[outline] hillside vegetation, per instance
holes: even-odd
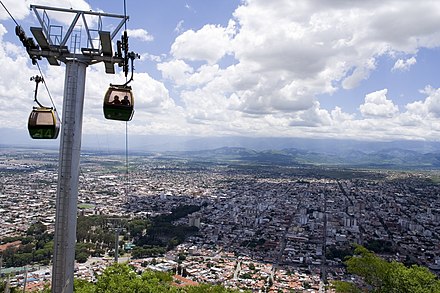
[[[361,282],[350,282],[334,281],[333,286],[336,292],[347,293],[376,292],[375,293],[440,293],[440,280],[425,267],[414,265],[407,267],[401,263],[395,261],[389,262],[376,255],[372,252],[361,246],[357,246],[354,255],[346,261],[347,271],[352,274],[361,277]]]
[[[239,291],[216,285],[203,284],[196,286],[188,286],[180,287],[174,283],[171,275],[167,273],[147,270],[140,275],[134,271],[132,267],[126,264],[114,264],[104,270],[103,274],[99,277],[96,283],[92,283],[82,280],[75,280],[74,287],[74,292],[79,293],[115,293],[119,292],[130,293],[235,293]],[[50,288],[48,288],[42,293],[50,293]]]

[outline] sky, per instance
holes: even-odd
[[[127,28],[130,49],[141,56],[135,63],[134,79],[131,84],[135,98],[135,113],[128,125],[130,135],[156,135],[218,137],[226,136],[326,138],[387,141],[404,140],[438,141],[440,136],[440,1],[432,0],[294,0],[176,0],[140,1],[126,0]],[[26,135],[27,119],[33,105],[34,83],[28,79],[40,73],[15,35],[15,23],[0,6],[0,129],[11,131],[11,135]],[[122,83],[126,80],[120,69],[113,75],[106,74],[102,62],[87,67],[84,111],[83,134],[106,138],[125,132],[125,122],[106,120],[102,112],[103,97],[110,83]],[[124,1],[47,0],[43,1],[1,0],[30,37],[30,26],[39,26],[34,13],[29,8],[30,4],[98,11],[124,15]],[[40,60],[39,64],[58,111],[62,112],[65,66],[50,66],[46,60]],[[70,24],[68,16],[49,15],[52,24]],[[40,86],[39,99],[43,104],[50,105],[47,91]],[[104,29],[114,29],[112,21],[103,19]]]

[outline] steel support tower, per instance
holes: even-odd
[[[77,215],[77,207],[81,142],[84,98],[87,66],[104,61],[106,73],[114,74],[114,64],[124,65],[127,59],[123,57],[120,50],[113,54],[111,42],[128,19],[126,15],[120,15],[58,8],[43,6],[31,5],[31,10],[33,10],[41,26],[30,29],[39,46],[30,38],[31,46],[26,46],[27,51],[34,64],[39,59],[46,58],[50,65],[59,66],[61,62],[66,64],[64,90],[62,124],[59,153],[58,179],[56,205],[54,247],[51,292],[56,293],[73,293],[73,285],[75,254]],[[63,25],[52,25],[48,15],[54,11],[59,17],[61,12],[74,18],[63,35]],[[111,32],[102,30],[103,19],[111,19],[116,22]],[[82,48],[81,33],[85,31],[86,45]]]

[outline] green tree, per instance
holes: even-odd
[[[86,262],[88,258],[91,254],[91,250],[94,249],[95,246],[91,243],[78,243],[77,241],[75,248],[75,261],[76,259],[79,263],[83,263]]]
[[[128,264],[113,264],[113,265],[105,269],[103,273],[98,279],[97,283],[93,284],[83,280],[75,280],[74,285],[74,291],[77,293],[112,293],[116,292],[133,293],[238,293],[239,291],[216,285],[201,284],[197,286],[176,287],[171,284],[173,280],[171,275],[167,273],[148,270],[141,275],[138,275]],[[42,291],[45,293],[51,291]]]
[[[141,285],[141,281],[137,274],[133,270],[132,268],[125,264],[114,264],[104,270],[103,274],[98,278],[96,285],[96,292],[140,292]]]
[[[181,252],[178,254],[178,262],[181,263],[185,260],[186,260],[186,256],[185,253]]]
[[[146,293],[164,293],[162,292],[178,293],[178,288],[170,286],[172,279],[170,275],[160,272],[146,271],[140,277],[131,267],[126,264],[114,264],[106,269],[98,279],[95,292],[100,293],[109,292],[125,292],[129,293],[133,292]]]
[[[333,281],[332,285],[336,292],[347,293],[362,293],[362,290],[352,283],[341,281]]]
[[[27,265],[27,264],[31,263],[32,259],[32,253],[20,253],[15,255],[14,260],[13,266],[19,267]]]
[[[75,258],[78,263],[85,263],[87,260],[89,256],[88,254],[84,252],[81,252],[77,254]]]
[[[46,232],[47,228],[42,222],[38,221],[32,224],[31,224],[26,233],[28,234],[26,235],[40,235]]]
[[[406,267],[401,263],[396,262],[392,262],[390,265],[392,266],[391,275],[391,286],[395,290],[391,292],[398,292],[407,293],[414,292],[418,293],[427,292],[440,292],[440,280],[432,273],[428,269],[428,268],[416,265],[412,265],[410,268]]]
[[[223,286],[218,285],[200,284],[201,285],[184,287],[181,290],[181,292],[188,293],[229,293],[240,292],[240,291],[223,287]],[[249,291],[243,291],[246,292],[251,292]]]
[[[356,286],[355,284],[344,282],[334,282],[333,286],[337,292],[356,293],[365,291],[379,293],[423,293],[440,292],[440,280],[433,274],[427,268],[415,265],[407,267],[400,263],[395,261],[389,262],[381,258],[365,248],[361,246],[357,246],[353,256],[346,261],[347,271],[352,274],[360,276],[366,284],[363,286]]]
[[[149,221],[147,220],[139,219],[135,219],[129,222],[129,231],[131,236],[134,237],[138,238],[141,237],[144,230],[147,229]]]
[[[383,289],[390,288],[391,283],[390,276],[390,267],[389,263],[385,260],[377,256],[365,248],[361,246],[357,246],[355,250],[355,255],[349,258],[346,262],[347,266],[347,270],[349,273],[361,276],[368,285],[374,288],[376,288],[377,292],[387,292]]]
[[[87,293],[92,293],[96,292],[95,288],[96,289],[94,284],[89,282],[85,280],[79,279],[74,279],[74,292]]]

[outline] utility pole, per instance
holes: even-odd
[[[119,236],[121,228],[117,227],[115,230],[115,253],[114,260],[115,258],[115,263],[118,263],[119,249]]]
[[[34,5],[30,5],[32,11],[33,10],[41,27],[31,27],[30,29],[38,45],[32,39],[26,37],[21,27],[17,27],[16,31],[34,64],[43,57],[53,66],[60,66],[60,61],[66,65],[64,88],[62,124],[59,153],[58,179],[56,204],[54,247],[51,293],[73,293],[73,285],[75,254],[79,171],[85,86],[86,80],[86,68],[90,65],[104,61],[106,73],[115,74],[114,64],[118,63],[120,65],[125,66],[127,58],[123,58],[120,47],[114,55],[111,42],[128,19],[127,15],[120,15]],[[49,18],[49,13],[66,14],[74,18],[63,35],[63,25],[53,25]],[[103,30],[102,19],[112,19],[118,22],[112,32]],[[85,46],[82,46],[81,37],[83,31],[87,40]],[[96,26],[96,30],[91,28]]]
[[[327,197],[326,190],[324,190],[324,191],[321,198],[322,198],[324,202],[323,211],[323,226],[322,243],[321,270],[321,280],[320,280],[323,292],[327,292],[326,291],[325,287],[327,283],[327,264],[326,255],[327,247],[326,249],[327,233],[327,226],[328,222],[327,213]]]
[[[5,286],[5,291],[3,292],[7,293],[10,293],[10,278],[8,274],[7,279]]]
[[[24,280],[23,289],[23,293],[27,292],[26,291],[27,281],[27,276],[28,270],[26,264],[25,267],[25,271]]]
[[[123,219],[121,218],[111,218],[107,219],[111,222],[111,229],[114,229],[115,233],[115,249],[114,262],[117,263],[118,263],[119,253],[119,240],[120,232],[124,230],[126,230],[122,227],[126,225],[123,224]]]

